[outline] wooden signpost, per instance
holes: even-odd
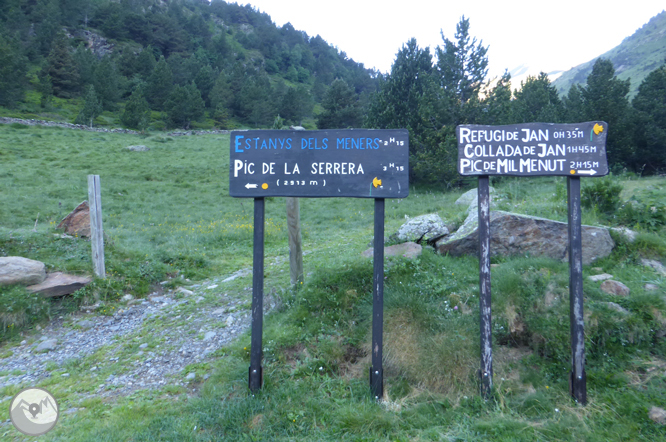
[[[409,137],[407,130],[354,130],[293,131],[273,130],[237,131],[231,132],[230,149],[229,193],[233,197],[254,198],[254,243],[251,351],[249,373],[249,386],[252,391],[260,389],[263,382],[262,355],[263,303],[264,230],[264,197],[347,197],[375,199],[374,239],[372,365],[370,369],[370,387],[376,399],[383,397],[382,343],[383,321],[383,266],[384,210],[386,198],[406,198],[409,191],[408,141]]]
[[[581,197],[580,176],[603,176],[608,174],[606,151],[607,124],[603,122],[587,122],[574,124],[558,124],[534,123],[500,126],[465,125],[457,127],[458,151],[458,172],[465,176],[478,176],[478,185],[480,288],[481,390],[483,396],[487,398],[492,389],[491,287],[490,280],[490,217],[489,176],[566,176],[568,181],[568,210],[570,287],[570,325],[572,360],[570,378],[570,394],[581,404],[587,403],[585,364],[582,274]]]

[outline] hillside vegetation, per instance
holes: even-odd
[[[666,11],[662,11],[632,35],[624,39],[621,44],[598,57],[610,60],[615,67],[618,78],[622,80],[631,80],[629,96],[633,97],[637,94],[639,86],[650,72],[663,65],[666,59]],[[592,70],[594,59],[565,72],[553,82],[559,93],[566,94],[574,84],[583,84]]]
[[[63,413],[47,441],[203,441],[228,440],[405,441],[409,440],[522,441],[653,441],[666,439],[666,428],[647,417],[652,407],[666,408],[666,278],[639,263],[642,258],[666,260],[666,182],[660,177],[642,178],[628,172],[611,180],[586,179],[584,185],[583,223],[631,227],[640,233],[633,243],[613,233],[617,246],[610,256],[584,267],[588,406],[576,405],[569,396],[567,378],[570,367],[567,263],[532,257],[494,257],[492,277],[495,389],[491,400],[481,400],[476,376],[479,360],[478,264],[476,257],[442,256],[427,248],[414,261],[400,257],[386,258],[384,351],[385,397],[377,404],[370,395],[368,377],[372,300],[372,261],[361,256],[373,236],[373,201],[366,199],[300,199],[306,281],[297,291],[290,288],[285,198],[269,198],[266,204],[265,293],[280,304],[264,321],[264,389],[253,397],[247,388],[250,341],[249,332],[195,364],[159,389],[140,389],[128,395],[116,394],[108,379],[125,376],[138,364],[149,364],[148,355],[171,348],[162,330],[204,314],[202,305],[250,293],[251,276],[220,284],[200,304],[193,299],[177,314],[154,316],[141,333],[132,333],[87,356],[41,366],[49,375],[36,383],[54,394]],[[65,299],[42,300],[19,287],[2,288],[0,358],[11,358],[20,341],[37,342],[48,320],[79,330],[80,307],[101,301],[105,307],[84,318],[95,322],[128,306],[119,299],[128,293],[140,298],[163,288],[192,287],[252,266],[252,202],[228,197],[229,135],[186,136],[106,134],[16,124],[0,126],[0,256],[17,255],[44,261],[51,272],[91,273],[90,242],[80,238],[64,238],[54,227],[60,219],[86,197],[86,174],[101,174],[108,279],[95,279],[90,286]],[[565,178],[493,178],[499,209],[566,221]],[[434,212],[453,225],[461,224],[467,208],[453,204],[463,191],[438,192],[415,186],[406,200],[386,200],[386,234],[393,234],[408,217]],[[632,289],[627,298],[607,294],[586,277],[606,272]],[[27,384],[1,386],[2,405]],[[23,440],[8,423],[0,430],[4,440]],[[125,146],[144,143],[151,151],[131,152]],[[15,373],[0,373],[0,379],[38,369],[29,366]],[[197,373],[194,380],[181,384],[187,372]],[[148,342],[147,355],[139,351],[141,342]]]

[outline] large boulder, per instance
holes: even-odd
[[[38,284],[32,285],[27,287],[27,290],[33,293],[38,293],[44,297],[50,297],[61,296],[73,293],[78,290],[84,287],[92,281],[92,277],[85,277],[70,275],[60,272],[56,272],[48,275],[44,281]]]
[[[428,214],[412,218],[401,226],[395,235],[398,240],[403,241],[410,241],[420,243],[425,240],[426,242],[446,235],[450,232],[438,214]]]
[[[81,203],[57,225],[57,229],[64,229],[65,233],[82,237],[90,237],[91,232],[89,207],[87,201]]]
[[[543,256],[565,261],[568,259],[568,227],[566,223],[530,216],[499,211],[490,211],[491,256],[496,255],[504,256],[519,255]],[[454,256],[469,254],[478,255],[478,214],[472,211],[464,223],[457,232],[444,238],[436,243],[436,248],[439,253],[448,253]],[[609,255],[615,245],[607,229],[599,227],[582,226],[583,264],[589,264],[598,259]]]
[[[0,257],[0,286],[17,284],[24,285],[28,285],[41,283],[46,277],[45,265],[42,262],[20,257],[9,256],[11,257]]]

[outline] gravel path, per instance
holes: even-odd
[[[91,313],[82,313],[70,318],[53,321],[38,334],[14,347],[4,347],[3,352],[12,354],[0,360],[0,387],[12,385],[32,386],[50,376],[80,376],[96,372],[104,374],[95,394],[99,396],[126,395],[136,390],[171,385],[184,385],[196,379],[196,373],[184,373],[186,365],[211,360],[211,354],[245,332],[250,326],[251,287],[247,287],[239,294],[230,295],[224,292],[224,282],[249,275],[251,271],[243,270],[221,281],[216,279],[174,291],[156,292],[141,300],[130,300],[113,315],[99,314],[101,310],[111,306],[100,306]],[[276,306],[272,296],[264,296],[265,313]],[[81,361],[101,350],[101,358],[88,358],[94,361],[83,365]]]

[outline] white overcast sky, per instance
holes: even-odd
[[[665,0],[602,1],[598,0],[564,0],[544,2],[536,0],[380,0],[335,0],[331,1],[301,0],[254,0],[250,2],[239,1],[239,5],[248,3],[268,14],[279,27],[290,21],[296,29],[304,31],[311,37],[318,34],[349,57],[369,68],[373,67],[383,72],[389,72],[397,51],[413,36],[421,47],[431,47],[431,52],[442,43],[440,31],[450,40],[454,40],[455,28],[462,15],[470,19],[470,33],[489,47],[489,68],[491,77],[501,75],[505,69],[511,70],[523,64],[530,67],[530,72],[565,70],[590,60],[616,46],[656,15],[666,8]]]

